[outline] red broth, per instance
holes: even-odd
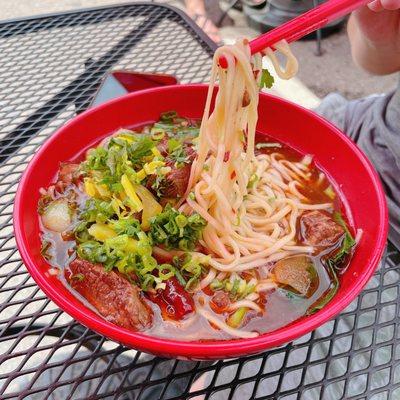
[[[339,245],[335,245],[311,256],[318,276],[318,286],[312,295],[308,298],[294,294],[284,286],[262,294],[257,301],[263,312],[258,314],[254,311],[248,312],[241,326],[247,331],[255,331],[259,333],[269,332],[289,324],[307,314],[313,306],[324,300],[331,290],[335,280],[325,261],[327,255],[335,251]],[[198,314],[194,319],[190,313],[185,312],[173,318],[169,318],[166,312],[167,308],[162,305],[156,295],[145,295],[154,313],[152,326],[144,330],[146,334],[179,340],[210,340],[233,339],[230,335],[213,326],[205,319]],[[47,230],[42,226],[42,241],[50,242],[51,246],[48,252],[50,257],[49,264],[63,271],[75,256],[75,241],[64,241],[60,234]],[[330,187],[330,183],[311,160],[311,179],[307,181],[306,189],[299,190],[309,199],[311,204],[332,202],[332,198],[326,193],[326,189]],[[257,152],[267,154],[276,153],[280,154],[286,159],[292,161],[300,161],[304,156],[287,146],[263,135],[258,135],[257,143],[278,143],[274,146],[258,149]],[[206,310],[213,311],[209,305],[214,294],[209,286],[202,291],[192,294],[191,307],[194,301],[203,303]],[[75,186],[69,188],[77,193],[78,207],[82,207],[87,197]],[[70,287],[64,277],[64,273],[59,273],[60,278],[66,286],[90,308],[94,309],[87,301]],[[339,197],[335,193],[335,199],[330,213],[337,211],[343,213]],[[344,270],[350,260],[348,256],[337,272],[338,276]],[[223,311],[217,317],[225,320],[227,313]],[[298,231],[297,242],[301,245],[300,225]],[[262,271],[253,272],[258,276],[262,275]]]

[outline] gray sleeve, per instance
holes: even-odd
[[[349,101],[340,95],[335,93],[331,94],[324,98],[321,104],[315,111],[332,122],[357,143],[374,165],[378,172],[385,188],[388,199],[389,210],[391,225],[391,237],[400,248],[400,186],[399,182],[400,170],[400,84],[394,92],[384,95],[374,95],[362,99]]]
[[[343,96],[338,93],[331,93],[324,98],[319,106],[315,110],[318,114],[324,117],[335,125],[343,131],[344,130],[344,126],[346,109],[348,102]]]

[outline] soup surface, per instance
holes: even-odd
[[[230,263],[229,272],[221,263],[216,242],[208,229],[216,222],[207,215],[190,207],[191,200],[202,198],[190,185],[191,166],[198,154],[199,122],[180,117],[172,111],[161,115],[158,122],[135,131],[122,129],[105,139],[96,147],[87,151],[83,159],[62,163],[56,181],[42,191],[38,208],[42,234],[42,253],[64,284],[83,302],[110,322],[131,330],[138,330],[151,335],[182,340],[210,340],[250,337],[282,327],[305,315],[315,313],[331,300],[338,288],[340,274],[348,265],[355,243],[341,210],[340,200],[326,177],[315,165],[311,155],[302,155],[285,145],[263,135],[256,135],[255,152],[258,168],[249,172],[246,184],[245,208],[237,208],[234,225],[240,227],[238,237],[250,222],[257,235],[248,235],[246,248],[238,248],[251,261],[241,264]],[[263,239],[271,250],[261,262],[249,258]],[[237,245],[226,243],[234,254]],[[224,162],[229,160],[230,154],[225,152]],[[267,202],[258,202],[258,196],[262,196]],[[203,179],[208,179],[206,164]],[[221,193],[222,199],[231,193]],[[232,171],[230,179],[236,179]]]

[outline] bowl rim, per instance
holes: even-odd
[[[312,331],[338,314],[358,295],[374,273],[382,256],[386,246],[388,227],[388,213],[386,199],[380,179],[372,164],[358,147],[343,133],[334,125],[314,112],[280,97],[260,92],[260,96],[270,97],[284,107],[288,105],[297,108],[302,112],[310,115],[320,123],[328,127],[346,143],[364,166],[376,191],[380,212],[377,233],[377,244],[374,252],[363,275],[356,281],[352,288],[335,302],[331,302],[318,312],[306,318],[298,325],[287,325],[284,332],[274,331],[262,334],[255,338],[211,341],[181,341],[148,335],[144,333],[130,331],[108,322],[100,316],[94,317],[85,313],[85,307],[82,303],[77,307],[61,295],[36,265],[30,254],[29,242],[23,233],[23,196],[27,188],[26,184],[36,167],[37,162],[57,138],[78,121],[84,119],[91,114],[100,112],[110,105],[150,93],[156,93],[174,90],[191,90],[201,87],[203,91],[209,85],[201,84],[185,84],[183,85],[172,85],[133,92],[109,101],[88,110],[71,119],[46,140],[29,163],[23,174],[19,184],[15,198],[13,214],[13,222],[16,242],[23,261],[32,277],[47,296],[69,315],[87,327],[106,337],[132,348],[136,348],[153,353],[193,359],[215,359],[227,357],[235,357],[259,352],[268,348],[280,346],[304,335]]]

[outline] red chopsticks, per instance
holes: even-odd
[[[288,42],[294,41],[316,30],[321,28],[332,21],[350,13],[361,6],[368,4],[372,0],[330,0],[297,17],[266,33],[254,39],[250,43],[251,53],[255,54],[267,48],[272,47],[276,43],[284,39]],[[227,66],[225,59],[221,58],[219,64],[223,67]]]

